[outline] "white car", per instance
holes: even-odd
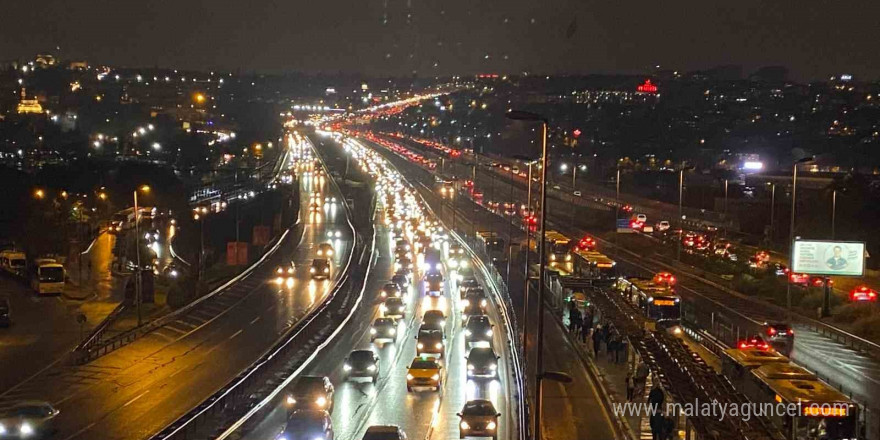
[[[663,220],[658,223],[656,227],[657,230],[662,232],[667,230],[670,229],[670,225],[669,221]]]
[[[638,214],[637,213],[636,218],[639,222],[643,223],[647,222],[647,216],[644,214]]]

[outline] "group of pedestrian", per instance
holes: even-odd
[[[569,331],[577,337],[579,336],[582,343],[586,344],[592,329],[594,320],[594,312],[591,306],[586,307],[582,313],[574,301],[569,303]]]

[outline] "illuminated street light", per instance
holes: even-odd
[[[38,199],[42,199],[45,197],[45,193],[43,189],[36,189],[34,192],[34,197]]]

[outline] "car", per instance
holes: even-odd
[[[328,377],[320,376],[300,376],[289,389],[286,393],[285,403],[290,414],[300,409],[313,410],[321,410],[332,412],[333,405],[334,387]]]
[[[579,240],[578,245],[578,249],[585,251],[592,251],[596,249],[597,243],[594,237],[590,236],[585,236]]]
[[[399,427],[395,425],[373,425],[368,428],[363,437],[362,440],[407,440],[407,437],[404,431]]]
[[[380,308],[384,317],[388,318],[403,319],[406,314],[406,305],[401,298],[387,298],[383,303]]]
[[[49,403],[41,401],[23,401],[14,404],[0,411],[0,426],[4,427],[0,434],[0,438],[18,438],[25,439],[40,436],[49,435],[54,432],[54,420],[60,412]]]
[[[389,282],[382,286],[380,291],[379,296],[383,299],[391,297],[395,297],[399,298],[402,297],[402,292],[399,285],[393,282]]]
[[[464,330],[466,344],[473,346],[484,346],[491,347],[493,339],[493,326],[488,316],[484,315],[476,315],[468,318],[467,322],[465,323]]]
[[[432,388],[438,392],[442,387],[441,371],[442,367],[437,360],[423,356],[419,356],[414,359],[410,365],[406,376],[407,384],[407,391],[412,392],[414,388],[427,387]]]
[[[577,197],[581,197],[582,196],[582,192],[580,191],[573,191],[573,195]]]
[[[287,283],[288,284],[292,284],[295,279],[295,266],[293,262],[291,262],[287,265],[283,265],[276,268],[274,282],[279,285]]]
[[[420,328],[418,333],[415,337],[417,341],[416,348],[417,356],[421,356],[425,355],[430,356],[435,356],[439,358],[444,358],[444,332],[440,330]]]
[[[763,336],[756,334],[741,340],[737,342],[737,348],[742,349],[754,348],[762,350],[771,350],[771,347],[764,338]]]
[[[486,313],[485,307],[480,306],[479,301],[474,303],[470,303],[462,309],[462,321],[466,322],[470,317],[481,315],[485,315]]]
[[[488,305],[488,301],[482,288],[477,288],[473,289],[469,289],[461,303],[464,308],[466,308],[471,305],[478,305],[480,309],[484,310]]]
[[[402,257],[396,258],[395,265],[395,270],[406,269],[410,271],[414,268],[412,261],[409,257]]]
[[[664,285],[671,287],[675,285],[677,281],[675,276],[668,272],[659,272],[654,275],[653,280],[654,283]]]
[[[655,229],[660,232],[663,232],[669,230],[671,226],[669,221],[665,220],[661,220],[656,226]]]
[[[479,377],[486,378],[497,378],[497,362],[499,358],[494,352],[491,347],[472,347],[466,358],[467,362],[467,376],[475,378]]]
[[[370,329],[371,341],[372,342],[379,340],[384,340],[393,342],[396,340],[397,330],[397,324],[395,320],[390,318],[386,318],[376,318],[373,322]]]
[[[349,379],[358,378],[369,378],[373,384],[376,382],[379,371],[379,357],[371,350],[353,350],[346,359],[343,365],[343,369]]]
[[[644,214],[640,213],[636,215],[636,220],[642,223],[646,223],[647,222],[647,218],[646,214]]]
[[[474,277],[464,278],[460,283],[459,281],[458,286],[461,299],[464,299],[468,290],[468,289],[472,288],[481,287]]]
[[[318,203],[314,202],[313,202],[309,204],[309,212],[312,213],[316,213],[320,212],[320,206]]]
[[[317,256],[327,258],[334,256],[334,249],[331,243],[320,243],[317,248]]]
[[[330,275],[330,264],[329,260],[322,258],[317,258],[312,261],[310,269],[310,275],[312,279],[329,279]]]
[[[10,327],[12,325],[11,308],[10,301],[6,298],[0,298],[0,326],[6,327]]]
[[[333,239],[338,239],[342,237],[342,232],[338,230],[332,230],[327,232],[327,237]]]
[[[496,411],[490,399],[474,399],[466,402],[461,412],[457,414],[461,419],[459,424],[460,432],[460,438],[471,437],[490,437],[494,440],[497,440],[497,428],[498,418],[502,415]]]
[[[422,327],[427,326],[428,328],[441,329],[445,328],[446,322],[446,317],[444,312],[440,310],[428,310],[424,312],[422,320]]]
[[[276,440],[313,440],[317,439],[330,440],[334,440],[334,435],[331,417],[327,410],[311,410],[301,409],[293,411],[290,415],[281,432],[276,438]]]
[[[399,272],[392,276],[391,281],[396,284],[397,284],[400,289],[404,290],[408,287],[410,283],[409,278],[406,274]]]

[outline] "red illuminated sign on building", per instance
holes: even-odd
[[[646,79],[645,82],[637,87],[637,91],[643,93],[657,93],[658,89],[656,85],[652,83],[650,79]]]

